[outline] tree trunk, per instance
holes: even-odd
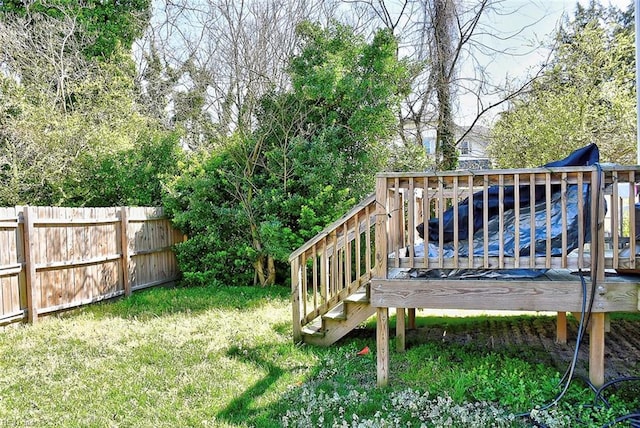
[[[264,258],[263,256],[259,256],[254,262],[254,269],[256,273],[258,280],[259,285],[264,287],[266,282],[266,276],[265,276],[263,260]]]
[[[275,264],[273,257],[269,255],[260,255],[254,262],[254,270],[255,270],[259,285],[263,287],[270,286],[275,284],[276,277],[276,273]]]
[[[263,248],[258,235],[257,226],[252,224],[251,228],[253,248],[256,250],[259,255],[253,264],[256,275],[259,285],[263,287],[273,285],[275,284],[276,274],[275,262],[272,256],[263,253]]]
[[[276,273],[275,262],[272,256],[270,255],[269,254],[267,261],[268,274],[267,281],[264,285],[274,285],[276,280]]]
[[[435,53],[434,64],[435,82],[439,113],[436,134],[436,151],[437,169],[442,170],[451,170],[456,168],[458,159],[455,144],[455,125],[452,114],[451,85],[453,54],[452,38],[451,34],[454,16],[452,0],[434,0],[434,35]]]

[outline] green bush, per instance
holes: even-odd
[[[300,54],[291,60],[290,74],[293,87],[288,91],[268,94],[261,98],[256,128],[249,131],[240,129],[224,141],[214,153],[196,156],[188,170],[170,184],[164,204],[177,225],[191,240],[178,246],[178,256],[185,278],[192,284],[210,282],[229,284],[258,283],[264,286],[288,281],[288,257],[291,252],[339,217],[364,196],[373,190],[375,174],[386,166],[390,155],[386,145],[395,125],[395,109],[406,78],[406,67],[396,59],[396,39],[387,31],[378,32],[370,44],[354,34],[352,29],[339,25],[327,29],[305,22],[298,30],[304,46]]]
[[[180,146],[179,134],[149,130],[140,135],[133,143],[133,147],[112,153],[86,153],[79,157],[78,163],[83,164],[77,168],[77,174],[68,176],[65,182],[66,205],[103,206],[158,206],[162,204],[163,182],[179,173],[180,166],[184,163],[185,155]]]

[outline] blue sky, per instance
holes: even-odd
[[[490,43],[504,43],[500,48],[509,50],[513,55],[497,57],[488,67],[492,78],[497,82],[504,82],[506,77],[515,78],[524,78],[529,70],[544,62],[548,53],[546,49],[534,48],[541,42],[548,41],[565,15],[571,17],[575,13],[576,0],[507,0],[502,4],[509,9],[504,15],[493,17],[493,23],[490,18],[489,26],[493,27],[504,35],[516,35],[501,42],[494,37]],[[458,120],[460,124],[465,124],[475,117],[475,97],[460,97],[460,114]],[[633,0],[600,0],[602,5],[614,5],[624,10],[631,4]],[[582,5],[588,4],[588,0],[579,0]],[[493,114],[487,120],[492,120]],[[491,102],[486,98],[485,102]]]

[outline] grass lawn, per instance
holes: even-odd
[[[351,338],[329,348],[295,345],[291,339],[289,290],[280,286],[267,289],[250,287],[212,288],[158,288],[136,293],[132,297],[43,318],[35,325],[10,326],[0,332],[0,427],[330,427],[533,426],[532,421],[508,415],[529,410],[554,398],[561,374],[546,365],[480,349],[430,343],[413,347],[403,354],[392,353],[392,379],[389,388],[376,388],[375,338],[367,337]],[[547,426],[598,426],[640,406],[637,398],[623,397],[609,399],[609,406],[581,406],[594,396],[585,386],[573,384],[561,404],[539,414]],[[371,350],[367,355],[356,355],[367,345]]]

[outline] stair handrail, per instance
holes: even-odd
[[[337,220],[329,225],[290,255],[293,323],[293,334],[295,342],[301,341],[303,327],[314,319],[325,314],[368,281],[371,277],[373,271],[371,246],[375,244],[375,233],[371,230],[375,226],[376,204],[376,193],[370,195]],[[351,260],[354,252],[357,260]],[[364,244],[360,237],[364,234]],[[352,264],[356,265],[353,271]]]
[[[300,247],[292,252],[289,257],[289,261],[290,263],[297,257],[317,243],[325,237],[329,235],[329,233],[335,230],[349,220],[356,214],[362,212],[365,207],[375,202],[375,193],[373,193],[359,203],[337,220],[327,226],[315,236],[307,241]]]

